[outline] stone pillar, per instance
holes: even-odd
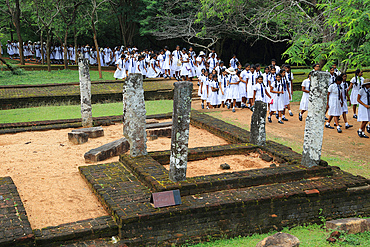
[[[169,176],[170,180],[175,182],[182,181],[186,179],[186,174],[188,153],[188,149],[189,127],[190,121],[191,101],[192,97],[193,83],[187,81],[185,82],[175,82],[174,85],[173,110],[172,121],[173,122],[172,129],[171,142],[170,165],[170,169]]]
[[[91,83],[89,71],[89,66],[88,59],[83,58],[81,54],[78,59],[79,73],[80,88],[81,106],[82,126],[85,127],[92,127],[93,125],[92,113],[91,96]]]
[[[319,165],[321,154],[325,121],[325,115],[327,103],[328,86],[330,78],[330,74],[327,72],[317,71],[312,73],[311,78],[308,111],[305,128],[303,149],[302,156],[302,165],[310,168],[311,167]]]
[[[123,89],[123,133],[125,137],[128,141],[130,145],[130,155],[133,157],[144,155],[147,155],[147,147],[146,143],[147,139],[146,132],[146,113],[144,97],[143,80],[143,75],[136,73],[134,74],[130,74],[124,82]]]
[[[265,146],[266,144],[266,133],[265,128],[266,120],[267,108],[267,104],[261,101],[256,101],[254,107],[254,109],[251,120],[251,126],[250,133],[251,131],[250,139],[250,143],[261,146]]]

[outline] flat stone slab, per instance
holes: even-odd
[[[99,126],[99,127],[84,128],[73,130],[71,131],[74,132],[83,132],[87,134],[88,134],[89,139],[90,138],[95,138],[99,137],[104,136],[104,132],[103,128]]]
[[[146,119],[146,123],[147,125],[150,124],[155,124],[160,122],[156,119]]]
[[[167,127],[168,127],[173,125],[172,121],[170,122],[157,123],[149,124],[147,122],[146,129],[162,128]]]
[[[160,128],[148,129],[146,130],[147,136],[148,137],[152,136],[163,137],[171,137],[172,127],[173,126],[169,126],[169,127]]]
[[[96,162],[105,160],[112,157],[117,156],[124,153],[128,151],[130,147],[129,143],[126,138],[121,138],[121,139],[114,141],[97,148],[91,150],[84,154],[85,162],[89,163],[90,162]]]
[[[339,230],[345,231],[346,233],[351,234],[362,233],[360,232],[370,231],[370,219],[354,218],[343,218],[345,219],[340,219],[329,221],[326,222],[326,226],[328,229]]]
[[[34,239],[34,235],[31,228],[26,212],[16,187],[13,181],[10,177],[0,177],[0,246],[16,246],[20,245],[31,246]]]
[[[68,140],[74,144],[76,145],[86,143],[88,141],[88,137],[89,137],[87,133],[81,132],[69,132],[68,135]]]

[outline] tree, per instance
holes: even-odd
[[[25,64],[24,60],[23,49],[23,43],[20,26],[20,21],[21,11],[20,7],[19,0],[6,0],[6,5],[8,9],[8,12],[12,19],[13,25],[15,26],[17,35],[18,36],[19,48],[20,61],[23,66]]]

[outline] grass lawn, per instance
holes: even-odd
[[[0,123],[12,123],[21,122],[40,121],[47,120],[68,119],[81,118],[80,105],[64,105],[60,106],[51,106],[43,107],[25,108],[5,110],[0,110]],[[92,107],[93,117],[109,116],[118,115],[122,115],[123,107],[121,102],[116,103],[100,104],[94,104]],[[160,100],[156,101],[145,101],[147,115],[159,114],[172,112],[173,106],[173,100]]]
[[[76,70],[57,70],[49,72],[47,71],[25,71],[23,69],[20,75],[14,75],[9,71],[0,71],[0,85],[31,85],[44,84],[57,83],[78,82],[79,80],[79,72]],[[99,78],[98,71],[90,71],[90,76],[92,81],[103,80]],[[104,80],[113,80],[113,73],[109,72],[104,72],[103,70],[102,74]]]
[[[345,241],[334,244],[329,244],[326,240],[331,232],[327,232],[323,225],[315,225],[302,226],[298,226],[290,229],[286,228],[281,231],[285,233],[291,234],[297,237],[301,241],[300,247],[318,247],[341,246],[370,246],[370,232],[361,233],[352,235],[348,235],[344,236]],[[251,236],[247,237],[239,237],[231,239],[219,240],[193,245],[193,247],[255,247],[257,243],[267,237],[276,233],[277,232],[273,232],[266,234],[255,234]]]

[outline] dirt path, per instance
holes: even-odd
[[[369,156],[370,144],[370,139],[359,138],[356,131],[358,130],[359,124],[356,120],[352,118],[352,109],[350,109],[349,116],[349,124],[355,126],[346,130],[344,127],[343,119],[340,120],[340,124],[343,125],[341,134],[337,133],[336,129],[324,129],[323,155],[333,157],[333,161],[336,157],[349,159],[359,164],[351,172],[369,177],[370,160]],[[304,119],[302,122],[298,120],[299,105],[298,101],[291,104],[294,117],[286,116],[290,120],[283,125],[279,124],[274,116],[272,119],[273,123],[267,123],[266,128],[268,138],[274,140],[275,137],[284,140],[286,145],[292,145],[301,151],[302,150],[305,124],[306,112],[304,115]],[[252,112],[248,109],[236,109],[236,113],[232,113],[231,110],[226,109],[219,109],[201,110],[201,100],[194,100],[192,105],[193,109],[208,113],[213,116],[224,120],[233,122],[241,127],[249,130]],[[363,171],[366,166],[367,170]]]

